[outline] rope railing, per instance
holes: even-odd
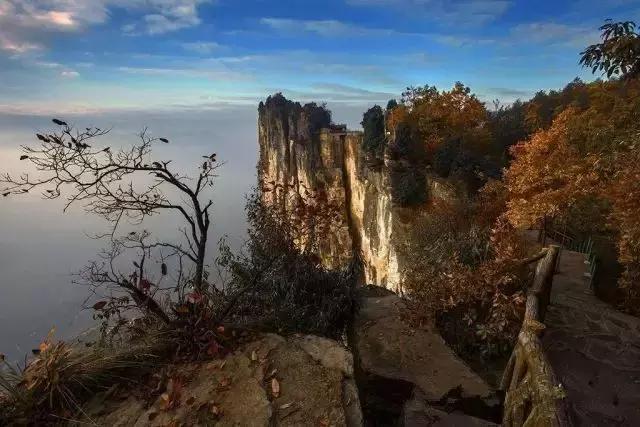
[[[533,426],[538,427],[571,425],[564,391],[556,377],[542,347],[540,337],[545,327],[543,322],[550,299],[552,283],[560,248],[554,245],[548,248],[545,255],[537,264],[533,282],[527,293],[525,314],[522,326],[515,346],[504,373],[501,383],[501,388],[505,393],[503,425],[508,427]]]

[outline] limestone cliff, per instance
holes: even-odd
[[[279,94],[268,98],[259,108],[259,138],[260,154],[258,167],[260,179],[264,182],[273,182],[283,185],[284,190],[276,196],[272,194],[265,196],[266,201],[290,210],[288,195],[292,192],[301,197],[305,196],[305,188],[324,188],[333,200],[337,201],[342,207],[340,225],[322,238],[321,247],[321,257],[328,266],[339,265],[349,259],[355,252],[360,254],[364,264],[364,279],[367,284],[374,284],[399,292],[402,257],[398,255],[400,246],[412,232],[412,224],[421,214],[420,209],[406,209],[393,206],[390,188],[390,180],[387,168],[371,169],[365,163],[365,155],[361,149],[363,136],[361,132],[348,131],[344,125],[332,125],[328,111],[323,115],[316,104],[303,105],[287,100]],[[430,179],[428,185],[430,194],[447,192],[447,186]]]

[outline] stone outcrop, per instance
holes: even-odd
[[[305,189],[323,188],[332,200],[342,206],[342,220],[331,232],[322,237],[320,254],[325,264],[331,267],[342,264],[355,253],[361,254],[363,262],[365,283],[382,286],[395,291],[400,291],[402,264],[401,246],[414,229],[413,225],[421,216],[421,208],[410,209],[394,206],[391,193],[388,167],[371,168],[366,165],[365,154],[361,149],[363,136],[361,132],[348,131],[345,126],[332,125],[327,121],[312,121],[309,117],[322,117],[315,104],[302,105],[285,99],[282,95],[274,95],[259,106],[259,138],[260,154],[258,171],[262,182],[279,184],[285,188],[276,196],[269,194],[265,196],[269,202],[287,209],[292,192],[301,197],[305,198]],[[431,198],[451,198],[454,190],[444,181],[431,176],[427,182],[427,191]]]
[[[453,353],[433,326],[414,327],[409,320],[412,316],[404,300],[392,293],[381,288],[369,287],[364,292],[361,308],[354,322],[352,336],[352,345],[356,361],[356,369],[364,412],[367,419],[379,419],[395,424],[404,418],[404,425],[492,425],[490,420],[500,420],[500,402],[487,384]],[[420,424],[419,419],[429,419],[433,424]]]
[[[357,388],[353,376],[354,369],[352,354],[336,341],[314,336],[294,336],[286,338],[268,333],[242,346],[223,360],[187,364],[174,367],[182,381],[179,392],[172,391],[176,386],[167,385],[166,392],[151,400],[128,393],[120,398],[98,395],[84,410],[94,425],[117,426],[215,425],[220,426],[359,426],[363,424]]]

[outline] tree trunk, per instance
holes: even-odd
[[[204,234],[200,242],[198,249],[198,254],[197,258],[195,274],[193,280],[193,285],[195,290],[199,292],[203,291],[204,275],[204,269],[206,250],[206,234]]]

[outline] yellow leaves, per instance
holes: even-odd
[[[44,353],[46,351],[51,347],[51,343],[45,341],[39,344],[39,350],[40,354]]]
[[[515,159],[505,173],[505,182],[508,193],[507,209],[506,216],[513,225],[523,227],[534,225],[545,217],[552,217],[575,203],[577,199],[597,190],[598,178],[594,172],[594,166],[599,160],[598,155],[584,156],[568,142],[569,124],[578,114],[575,109],[569,108],[559,115],[548,130],[540,130],[527,141],[518,144],[510,150]]]

